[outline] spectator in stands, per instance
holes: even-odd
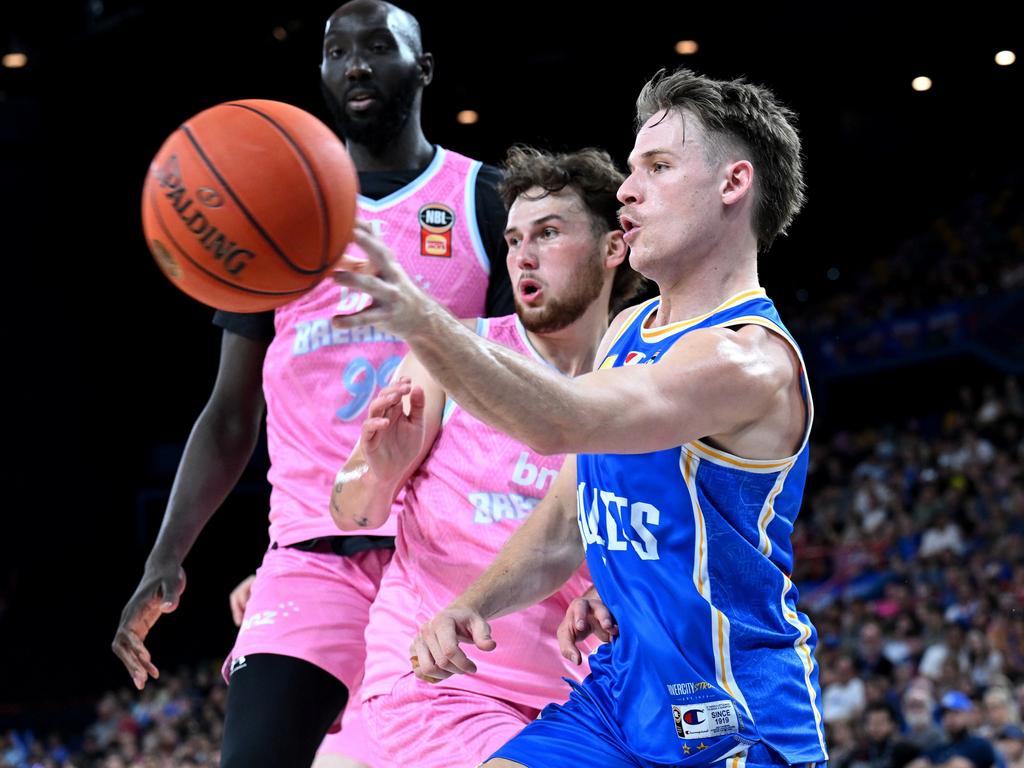
[[[999,758],[992,743],[984,738],[971,733],[970,727],[975,715],[975,707],[970,698],[960,691],[949,691],[942,697],[939,708],[941,724],[946,738],[942,744],[929,750],[910,764],[910,768],[927,768],[931,766],[938,768],[996,768],[999,764]]]

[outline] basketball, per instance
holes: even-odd
[[[358,182],[352,162],[341,140],[317,118],[295,106],[268,100],[243,100],[217,104],[186,121],[164,143],[151,163],[143,188],[142,212],[143,228],[149,248],[161,270],[180,290],[210,307],[235,312],[260,312],[293,301],[315,286],[352,240]]]

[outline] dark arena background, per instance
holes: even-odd
[[[1024,208],[1022,204],[1021,63],[996,64],[997,52],[1024,53],[1020,24],[973,3],[937,18],[937,6],[904,13],[858,5],[700,9],[646,2],[609,6],[528,1],[504,4],[404,3],[421,21],[425,48],[436,56],[435,82],[424,93],[424,128],[429,140],[495,164],[515,141],[556,149],[604,146],[623,167],[633,139],[634,100],[642,83],[659,68],[685,65],[717,78],[741,76],[769,86],[798,113],[807,161],[808,203],[790,230],[760,261],[762,281],[805,351],[818,407],[807,491],[795,540],[802,605],[817,626],[828,732],[834,765],[898,763],[872,754],[871,713],[885,703],[898,730],[914,731],[907,708],[919,692],[931,707],[953,690],[974,700],[972,728],[1001,748],[1006,765],[1021,766],[1024,734],[1014,730],[1024,703],[1024,394]],[[140,192],[149,161],[167,135],[193,113],[228,99],[265,98],[291,102],[327,120],[318,85],[322,25],[337,3],[61,1],[46,4],[13,0],[0,7],[0,55],[21,54],[0,68],[0,249],[5,272],[3,517],[0,526],[0,766],[216,765],[217,717],[224,695],[212,671],[235,637],[226,596],[257,565],[266,546],[266,444],[185,562],[189,583],[178,612],[162,618],[147,642],[164,676],[144,705],[110,647],[120,611],[136,585],[161,519],[179,455],[216,372],[220,336],[207,309],[175,290],[154,265],[141,235]],[[685,39],[699,44],[692,56],[674,50]],[[463,109],[479,114],[474,125],[455,120]],[[911,87],[918,77],[931,78],[929,91]]]

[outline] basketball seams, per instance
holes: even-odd
[[[155,184],[151,186],[151,193],[148,202],[149,208],[161,230],[179,255],[184,258],[201,272],[228,287],[248,293],[265,296],[283,296],[300,295],[307,291],[307,287],[286,291],[269,291],[253,288],[235,283],[208,269],[190,255],[188,251],[179,244],[160,212],[157,188]]]
[[[224,105],[246,110],[254,113],[270,123],[285,139],[292,147],[299,159],[308,177],[317,200],[322,226],[321,271],[329,266],[330,258],[328,251],[331,241],[331,223],[327,211],[327,204],[324,198],[323,189],[314,167],[297,141],[271,116],[249,105],[231,102]]]
[[[230,185],[209,158],[189,128],[187,124],[183,124],[180,129],[191,145],[202,162],[223,187],[225,191],[234,202],[242,214],[264,239],[278,256],[295,271],[304,275],[322,275],[323,269],[308,269],[295,264],[283,251],[259,222],[249,211],[236,194]]]

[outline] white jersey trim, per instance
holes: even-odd
[[[464,208],[467,221],[467,226],[476,257],[485,274],[490,276],[491,270],[491,263],[482,240],[477,219],[476,198],[477,178],[482,165],[481,161],[472,161],[466,183]]]
[[[801,622],[798,615],[786,605],[786,597],[793,585],[789,577],[783,574],[784,585],[780,600],[783,616],[790,625],[799,630],[800,634],[793,645],[794,649],[804,668],[804,677],[810,704],[815,719],[816,731],[823,754],[828,761],[828,751],[826,746],[823,728],[823,719],[816,702],[817,696],[811,681],[811,675],[815,667],[815,662],[806,642],[811,636],[811,629]]]
[[[357,199],[360,206],[372,212],[378,212],[402,202],[419,191],[424,186],[437,174],[444,164],[447,152],[438,144],[434,157],[420,175],[403,187],[379,200],[374,200],[359,194]]]
[[[698,592],[708,604],[711,612],[711,642],[715,666],[716,680],[719,686],[742,706],[750,722],[755,722],[750,709],[732,671],[731,655],[730,623],[727,616],[713,604],[708,564],[710,553],[706,528],[698,497],[696,479],[701,459],[685,451],[680,451],[680,470],[689,493],[695,524],[695,538],[694,565],[692,577]]]
[[[561,374],[563,373],[552,363],[543,357],[537,349],[535,348],[530,340],[526,330],[518,316],[516,316],[514,321],[516,330],[523,344],[528,351],[530,357]]]
[[[457,405],[456,401],[445,392],[445,402],[442,413],[442,428],[446,425],[453,415]],[[490,324],[488,318],[477,318],[475,325],[474,332],[479,336],[486,339],[489,338]]]

